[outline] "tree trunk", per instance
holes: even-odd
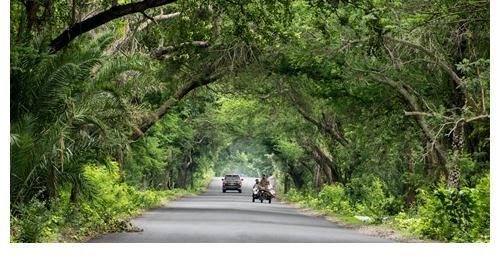
[[[313,178],[313,182],[312,187],[315,192],[319,191],[323,183],[322,178],[321,168],[319,164],[316,164],[316,165]]]
[[[54,15],[54,0],[45,0],[43,4],[44,8],[43,19],[44,17],[43,24],[49,25],[49,29],[51,29],[55,21],[52,19]]]
[[[27,33],[31,34],[34,30],[34,29],[38,24],[38,18],[37,14],[40,8],[40,3],[36,0],[27,0],[25,5],[26,9],[27,26],[26,29]]]
[[[124,166],[124,155],[123,150],[121,147],[117,149],[116,156],[116,160],[118,164],[118,168],[119,180],[120,182],[124,182],[125,181]]]
[[[190,167],[192,163],[192,159],[191,154],[190,152],[184,155],[182,164],[180,165],[179,170],[179,174],[177,180],[177,184],[176,182],[177,187],[186,189],[189,183]]]
[[[28,30],[27,29],[27,23],[26,19],[25,19],[21,16],[19,19],[18,32],[17,30],[16,42],[18,43],[22,42],[25,37],[25,30]],[[26,29],[25,28],[26,26]]]
[[[339,142],[342,146],[347,147],[349,143],[337,128],[334,124],[326,124],[321,122],[316,119],[298,104],[297,99],[293,96],[295,95],[291,95],[292,100],[295,104],[295,106],[299,112],[303,117],[305,119],[314,125],[321,131],[327,134],[332,137],[335,141]]]
[[[169,181],[170,177],[168,171],[169,170],[166,170],[164,176],[163,175],[163,180],[162,189],[165,190],[169,190],[170,188],[170,179]]]
[[[53,166],[53,162],[51,161],[49,161],[47,169],[47,181],[48,201],[50,202],[56,198],[57,196],[57,177]]]
[[[77,204],[78,202],[79,194],[79,190],[77,185],[73,185],[71,189],[70,198],[70,202],[74,204]]]
[[[413,160],[412,153],[413,152],[410,144],[408,143],[405,144],[406,151],[405,156],[406,154],[406,159],[408,162],[408,168],[407,166],[409,176],[415,176],[415,161]],[[407,185],[407,190],[406,203],[405,201],[406,207],[409,207],[415,202],[416,198],[416,194],[415,185],[411,183],[410,183],[408,184]]]
[[[130,29],[130,26],[127,20],[126,25],[126,29],[124,34],[121,38],[116,40],[113,44],[111,44],[107,51],[107,54],[111,54],[115,53],[119,49],[125,49],[132,50],[132,42],[137,33],[141,32],[148,28],[152,24],[164,20],[171,19],[180,16],[181,12],[178,12],[165,15],[160,15],[153,17],[154,21],[148,20],[138,25],[135,31],[129,33]],[[163,41],[163,36],[160,41],[161,42]],[[161,47],[164,44],[160,44]]]
[[[186,178],[185,169],[184,171],[183,167],[179,167],[178,170],[178,175],[176,179],[176,186],[177,188],[181,188],[185,189],[186,187]]]
[[[288,193],[288,192],[290,188],[290,183],[289,176],[285,174],[284,179],[284,192],[285,194]]]
[[[302,177],[303,173],[298,169],[298,167],[290,163],[287,164],[288,168],[288,171],[293,181],[296,188],[300,190],[303,186],[304,185],[304,181]]]
[[[447,186],[449,187],[458,188],[461,175],[461,170],[457,161],[463,153],[464,143],[464,122],[462,121],[457,122],[457,123],[452,131],[451,146],[454,157],[454,162],[453,162],[449,177],[447,179]],[[453,95],[451,108],[456,109],[456,114],[459,120],[463,116],[463,109],[466,108],[466,97],[464,88],[456,82],[453,78],[449,77],[449,85]],[[465,50],[467,46],[467,41],[466,34],[467,28],[463,21],[458,24],[456,40],[455,55],[455,64],[463,62]],[[463,77],[458,74],[457,73],[458,78]]]
[[[450,171],[450,175],[447,181],[447,186],[455,188],[459,187],[459,184],[461,176],[461,170],[457,161],[459,157],[463,154],[464,134],[464,122],[459,122],[452,135],[452,148],[455,159],[453,166]]]
[[[184,169],[187,181],[186,188],[188,183],[191,188],[195,187],[194,186],[194,184],[193,175],[191,170],[192,158],[192,154],[190,149],[186,157],[186,160],[184,165]]]
[[[142,182],[141,181],[142,190],[146,190],[147,188],[147,177],[146,173],[143,173],[141,180]]]
[[[425,155],[425,158],[426,174],[435,181],[439,180],[440,179],[440,175],[439,168],[441,168],[437,154],[431,143],[426,139],[425,143],[424,141],[425,146],[424,148],[428,154]]]
[[[319,165],[323,174],[326,179],[327,184],[331,184],[342,181],[340,180],[340,176],[339,174],[336,166],[332,159],[327,155],[323,149],[316,145],[314,145],[313,148],[313,155],[315,160]]]
[[[77,6],[77,0],[72,0],[71,13],[71,15],[69,23],[69,27],[73,26],[76,22],[76,14],[77,10],[76,12]]]

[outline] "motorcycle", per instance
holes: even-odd
[[[252,198],[252,202],[255,202],[256,199],[260,200],[260,201],[262,204],[264,200],[268,200],[269,203],[271,203],[271,201],[274,196],[274,190],[271,189],[267,191],[266,190],[262,188],[257,187],[253,189]]]

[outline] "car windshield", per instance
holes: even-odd
[[[225,175],[225,178],[228,179],[239,179],[239,175]]]

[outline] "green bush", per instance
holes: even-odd
[[[406,212],[400,212],[394,219],[394,220],[396,227],[407,232],[411,234],[417,234],[418,232],[418,226],[420,226],[421,222],[421,218],[411,216]]]
[[[372,217],[375,223],[379,223],[384,216],[397,214],[401,209],[403,205],[402,200],[398,199],[391,195],[387,194],[387,186],[383,181],[375,177],[367,176],[363,178],[354,178],[351,182],[346,185],[346,193],[350,201],[353,205],[353,208],[356,213]]]
[[[299,191],[292,189],[287,193],[286,197],[289,201],[299,203],[319,210],[326,211],[348,216],[356,214],[364,215],[372,217],[374,223],[381,223],[383,216],[396,214],[402,209],[402,201],[386,194],[386,186],[379,178],[371,178],[369,182],[365,179],[354,180],[354,184],[349,184],[345,187],[339,184],[329,185],[324,186],[317,195]]]
[[[15,241],[32,243],[35,242],[43,242],[47,236],[51,235],[50,231],[50,214],[46,207],[45,203],[37,200],[34,200],[25,205],[18,207],[18,213],[19,213],[17,217],[11,217],[11,228],[17,235],[16,239]],[[18,219],[22,217],[22,220]]]
[[[346,215],[352,215],[352,210],[349,201],[345,193],[344,187],[338,184],[333,185],[327,185],[319,192],[318,196],[319,202],[319,206],[327,210],[341,214]]]
[[[421,231],[423,236],[443,240],[465,239],[469,241],[468,231],[472,226],[473,217],[476,207],[473,190],[467,188],[459,190],[453,188],[449,189],[441,188],[434,191],[433,195],[426,199],[426,204],[420,208],[420,212],[423,218]]]
[[[16,207],[17,214],[11,216],[11,242],[43,242],[60,240],[79,240],[98,233],[123,230],[123,221],[137,214],[142,209],[156,207],[165,199],[172,199],[179,195],[187,193],[187,190],[155,191],[140,191],[124,183],[119,182],[118,166],[115,162],[109,167],[94,165],[86,165],[83,169],[83,173],[96,191],[94,196],[85,197],[76,203],[69,202],[69,190],[61,191],[60,197],[52,202],[49,210],[46,204],[35,199],[22,206]]]
[[[291,202],[299,202],[303,200],[303,196],[301,192],[297,191],[295,188],[291,188],[285,195],[287,199]]]
[[[396,221],[399,228],[404,229],[411,233],[430,239],[458,242],[489,241],[490,218],[489,217],[489,194],[490,190],[489,185],[489,174],[481,179],[479,184],[474,188],[469,188],[465,187],[460,189],[441,187],[430,193],[421,190],[418,197],[420,205],[416,212],[412,217],[405,213],[401,213],[396,217]]]
[[[365,190],[365,195],[363,201],[362,201],[365,206],[368,209],[362,212],[374,218],[374,222],[380,222],[382,218],[386,213],[385,209],[387,202],[383,183],[377,178],[373,180],[369,188]]]
[[[480,180],[479,184],[475,186],[476,192],[476,206],[477,208],[474,219],[474,228],[475,232],[474,235],[477,236],[479,241],[489,241],[490,237],[490,177],[488,173],[487,175]]]

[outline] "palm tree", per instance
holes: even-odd
[[[26,201],[32,198],[50,200],[58,197],[57,189],[61,185],[71,185],[71,200],[76,201],[81,193],[91,197],[92,187],[82,174],[82,165],[91,162],[107,162],[112,158],[118,159],[128,148],[128,134],[130,127],[139,122],[147,108],[140,102],[150,93],[160,91],[164,86],[156,80],[153,66],[146,57],[140,55],[107,57],[105,53],[106,47],[112,40],[112,36],[107,34],[93,40],[83,48],[73,48],[56,55],[50,55],[38,52],[43,44],[14,49],[13,62],[11,69],[11,200],[13,204]]]

